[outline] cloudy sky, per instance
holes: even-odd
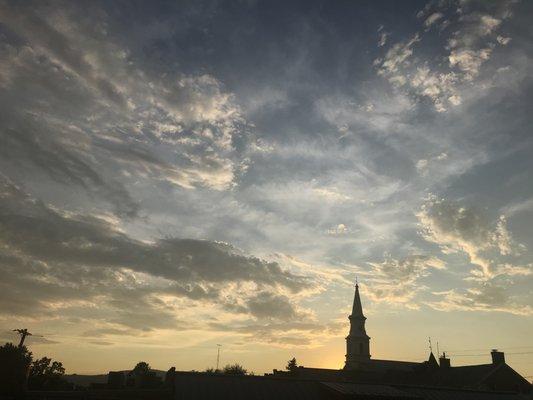
[[[141,359],[158,368],[201,369],[215,365],[217,343],[222,345],[221,363],[238,362],[259,373],[282,367],[293,355],[305,366],[342,368],[355,276],[360,282],[374,358],[421,360],[428,356],[428,335],[452,356],[452,365],[490,362],[490,348],[506,350],[508,363],[526,376],[533,376],[533,156],[533,51],[532,2],[450,1],[135,2],[0,2],[0,326],[3,340],[15,340],[8,330],[25,327],[42,336],[27,341],[34,353],[61,359],[69,372],[90,373],[130,367]]]

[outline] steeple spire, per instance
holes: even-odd
[[[359,291],[359,286],[356,278],[355,291],[355,292],[351,316],[355,316],[364,317],[363,311],[362,310],[362,306]]]

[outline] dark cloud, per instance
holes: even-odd
[[[276,295],[270,292],[262,292],[247,300],[247,306],[251,314],[256,317],[261,319],[266,318],[274,318],[284,320],[290,320],[297,319],[300,315],[288,298],[285,296]]]
[[[67,186],[80,186],[96,197],[101,196],[114,205],[117,215],[125,217],[133,217],[137,215],[139,207],[121,183],[103,177],[95,170],[86,156],[74,147],[55,141],[53,131],[45,128],[29,115],[23,116],[16,112],[4,121],[14,121],[11,127],[0,130],[0,138],[3,144],[0,150],[2,157],[2,164],[6,165],[6,171],[15,168],[40,175],[44,173],[55,180]],[[35,168],[30,168],[27,161],[31,162]],[[49,135],[46,141],[42,139],[43,135]],[[18,118],[12,117],[18,114]]]
[[[51,11],[47,6],[41,8],[40,13],[34,8],[17,5],[11,7],[2,7],[0,18],[10,29],[38,50],[46,54],[49,58],[58,60],[63,66],[87,82],[91,88],[97,90],[99,95],[122,108],[126,106],[126,101],[113,83],[98,75],[91,64],[86,60],[84,50],[75,43],[68,37],[53,27],[49,20],[42,17]],[[94,33],[99,32],[95,28]],[[99,34],[101,40],[103,35]]]
[[[533,314],[531,294],[523,295],[517,295],[515,290],[517,283],[509,280],[495,279],[490,281],[476,283],[466,290],[454,289],[442,292],[435,292],[436,300],[432,300],[425,303],[433,308],[442,311],[453,311],[457,310],[468,311],[499,312],[503,312],[518,315],[529,316]],[[526,279],[526,285],[531,285],[531,279]]]
[[[507,221],[504,215],[500,215],[496,221],[490,221],[489,217],[475,207],[463,206],[456,202],[438,199],[433,196],[423,205],[421,210],[418,214],[422,229],[422,234],[426,239],[439,245],[444,252],[464,252],[470,257],[470,263],[479,266],[480,272],[472,272],[488,279],[502,272],[502,263],[509,260],[516,262],[510,257],[519,255],[520,247],[513,239],[507,228]]]
[[[252,296],[243,293],[247,307],[244,311],[258,318],[289,318],[296,314],[286,297],[273,294],[280,288],[296,293],[311,286],[313,281],[284,270],[277,264],[241,254],[228,244],[197,240],[168,238],[151,243],[143,243],[130,238],[108,223],[96,218],[78,215],[65,215],[28,196],[10,182],[4,180],[0,193],[0,240],[3,250],[0,264],[3,273],[2,310],[4,314],[23,315],[53,314],[46,303],[71,302],[76,306],[70,311],[64,311],[64,315],[86,314],[87,318],[96,318],[90,304],[82,311],[85,302],[93,303],[99,298],[105,298],[104,305],[112,311],[101,318],[107,322],[141,330],[157,328],[176,328],[180,326],[173,307],[160,300],[157,295],[165,294],[212,302],[222,301],[220,291],[228,284],[249,282],[268,290]],[[136,278],[135,272],[147,275]]]

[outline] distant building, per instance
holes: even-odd
[[[112,389],[122,389],[125,387],[126,379],[125,373],[122,371],[110,371],[108,374],[107,388]]]
[[[531,393],[531,384],[505,362],[504,353],[497,350],[491,350],[492,363],[488,364],[453,367],[445,354],[441,355],[438,362],[431,351],[427,361],[421,362],[408,362],[404,361],[372,359],[370,352],[370,338],[366,332],[365,326],[366,318],[363,312],[358,283],[356,284],[352,312],[349,317],[350,323],[350,330],[346,340],[346,358],[344,368],[340,370],[316,368],[299,367],[293,372],[278,371],[274,370],[273,375],[324,381],[344,381],[377,384],[414,385],[468,389],[477,390]]]

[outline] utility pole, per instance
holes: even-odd
[[[220,349],[222,345],[221,344],[217,344],[217,354],[216,369],[217,373],[219,370],[220,353]]]
[[[27,336],[32,336],[32,334],[28,331],[29,330],[25,328],[23,329],[14,329],[13,331],[18,333],[21,337],[18,347],[21,349]]]

